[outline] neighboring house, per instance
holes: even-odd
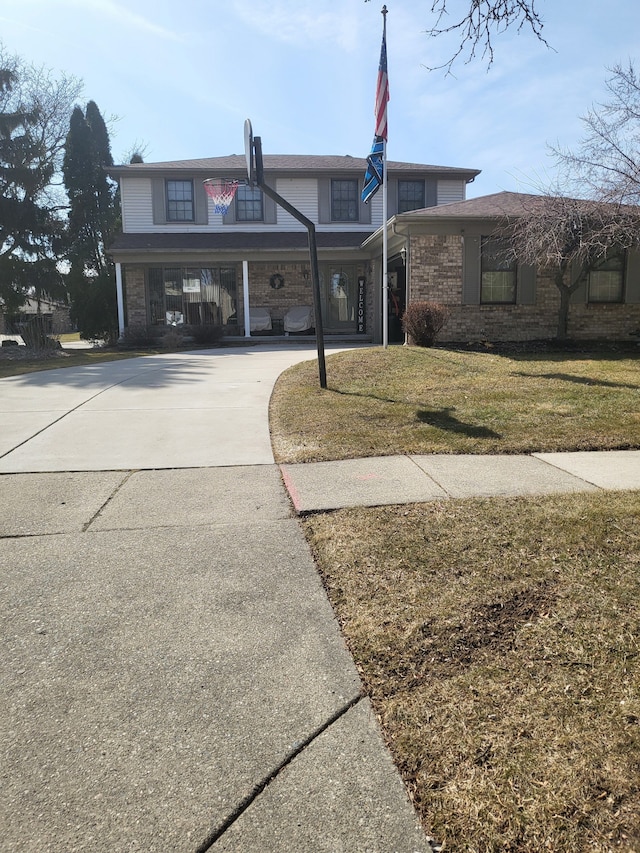
[[[296,219],[246,183],[246,157],[234,155],[209,159],[116,166],[109,171],[120,183],[123,230],[109,250],[116,264],[121,334],[128,327],[221,325],[227,338],[309,332],[313,325],[311,278],[307,231]],[[381,341],[381,260],[369,237],[382,227],[382,196],[380,191],[367,206],[359,201],[367,161],[347,156],[264,156],[265,182],[316,225],[324,332],[327,336],[358,337],[362,340]],[[464,200],[467,186],[480,171],[390,161],[388,165],[388,216],[402,216],[408,211]],[[202,184],[209,177],[240,180],[235,198],[225,216],[217,213]],[[389,309],[396,315],[405,306],[401,291],[395,290]],[[402,267],[401,254],[389,259],[390,268]]]
[[[73,327],[70,318],[69,306],[57,300],[28,298],[16,314],[5,314],[0,304],[0,334],[11,336],[20,335],[24,328],[33,322],[35,318],[40,318],[43,330],[48,334],[59,334],[72,331]]]
[[[450,318],[440,337],[449,342],[488,341],[519,341],[555,338],[557,329],[560,295],[553,281],[538,274],[535,268],[505,264],[496,245],[495,236],[499,225],[508,217],[525,215],[540,196],[504,192],[436,207],[393,215],[387,224],[391,277],[409,301],[428,300],[448,305]],[[614,258],[591,273],[572,296],[568,321],[568,338],[578,340],[637,340],[640,333],[640,252],[630,251]],[[382,255],[382,232],[381,228],[362,244],[375,258]]]

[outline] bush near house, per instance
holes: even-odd
[[[410,344],[423,347],[430,347],[434,344],[438,334],[445,325],[449,315],[446,307],[438,303],[427,301],[418,301],[409,303],[402,319],[403,330],[408,335]]]
[[[219,345],[223,337],[223,331],[221,325],[186,325],[174,326],[134,324],[126,327],[121,345],[125,348],[154,348],[160,346],[165,349],[173,350],[182,348],[197,347],[214,347]]]

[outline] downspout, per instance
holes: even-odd
[[[124,338],[125,323],[124,322],[124,305],[123,292],[122,265],[118,261],[115,265],[116,291],[117,299],[118,329],[119,341]]]
[[[244,334],[247,339],[251,336],[250,325],[249,287],[248,260],[242,260],[243,280],[243,295],[244,317]]]

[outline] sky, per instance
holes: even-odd
[[[379,0],[126,0],[0,0],[0,40],[6,53],[17,54],[29,63],[80,78],[83,83],[81,106],[95,100],[109,127],[114,161],[124,163],[135,148],[143,149],[145,163],[244,154],[244,119],[249,118],[266,154],[331,154],[367,157],[372,143],[374,99],[383,23]],[[550,146],[576,150],[586,130],[580,117],[607,97],[605,84],[613,65],[640,60],[640,2],[629,0],[536,0],[547,46],[528,30],[508,30],[495,39],[493,65],[482,59],[459,60],[450,73],[431,69],[445,62],[456,44],[444,38],[429,38],[424,31],[433,23],[432,0],[386,0],[389,89],[387,158],[407,162],[482,170],[466,191],[469,198],[502,191],[541,192],[555,184],[555,166]],[[448,0],[452,20],[470,0]]]

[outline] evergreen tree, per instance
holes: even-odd
[[[63,162],[63,177],[69,200],[68,239],[68,258],[71,269],[68,279],[72,303],[72,316],[78,324],[82,337],[112,339],[117,328],[114,269],[106,251],[117,226],[118,214],[116,187],[108,177],[107,168],[113,164],[107,128],[96,103],[90,100],[84,112],[77,106],[71,115]]]
[[[0,299],[5,313],[16,311],[28,296],[58,296],[62,290],[62,278],[57,270],[54,245],[61,232],[61,221],[48,204],[46,194],[55,172],[55,159],[51,154],[47,138],[40,133],[41,112],[33,102],[29,103],[20,85],[22,68],[17,59],[0,67]]]
[[[63,168],[64,183],[69,199],[69,260],[89,274],[100,274],[110,267],[105,251],[116,227],[117,215],[114,184],[109,179],[106,169],[113,165],[107,128],[95,102],[90,101],[84,113],[79,106],[73,110],[66,141]]]

